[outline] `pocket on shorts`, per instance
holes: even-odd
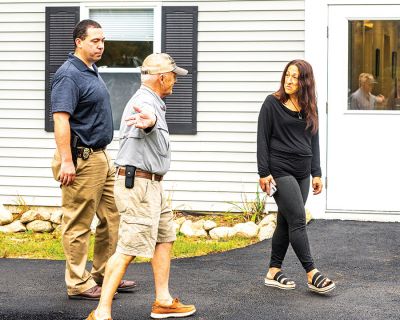
[[[148,217],[148,205],[149,201],[148,194],[148,187],[152,180],[145,179],[135,178],[134,188],[128,190],[125,186],[125,176],[118,176],[114,184],[114,197],[116,205],[120,214],[125,216],[132,217],[144,217],[144,218]]]
[[[119,234],[119,240],[122,242],[123,246],[136,249],[138,251],[142,252],[146,252],[152,245],[152,238],[151,234],[152,230],[152,219],[147,217],[140,217],[134,216],[122,215],[121,218]]]
[[[148,217],[141,217],[124,215],[122,217],[121,215],[121,220],[128,224],[133,224],[146,227],[152,226],[152,219]]]

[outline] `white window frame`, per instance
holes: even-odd
[[[132,4],[125,5],[109,3],[92,3],[88,5],[82,5],[80,8],[80,15],[81,19],[90,19],[90,10],[97,9],[152,9],[154,18],[153,23],[154,32],[153,45],[153,53],[157,52],[161,52],[161,29],[162,11],[162,7],[160,3],[156,3],[151,5],[146,4],[146,5],[138,3],[137,5],[130,5]],[[140,73],[140,68],[117,68],[110,67],[106,68],[99,68],[99,73]]]

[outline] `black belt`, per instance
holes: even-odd
[[[77,147],[77,157],[84,159],[82,160],[87,160],[92,153],[102,151],[106,149],[105,147],[99,148],[81,147]]]

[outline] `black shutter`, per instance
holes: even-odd
[[[79,22],[80,14],[80,7],[46,7],[46,13],[45,62],[45,130],[48,132],[54,132],[54,125],[51,110],[51,85],[54,74],[67,58],[69,52],[74,52],[73,32],[75,25]]]
[[[162,52],[170,54],[179,66],[188,70],[189,74],[178,78],[178,82],[174,87],[173,94],[165,98],[167,109],[166,117],[170,133],[175,134],[197,134],[197,43],[198,21],[198,7],[194,6],[186,7],[172,7],[164,6],[162,9]]]

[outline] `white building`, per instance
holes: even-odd
[[[107,38],[106,51],[111,58],[104,57],[100,63],[106,65],[101,71],[113,96],[115,123],[119,123],[119,110],[138,83],[138,69],[134,67],[144,53],[167,51],[182,65],[191,71],[192,76],[177,84],[176,94],[167,101],[171,121],[181,114],[180,123],[170,124],[171,131],[181,133],[172,135],[173,162],[165,183],[176,208],[206,211],[224,211],[232,208],[231,201],[240,202],[244,193],[251,199],[257,190],[256,137],[258,112],[265,97],[278,88],[282,70],[289,60],[305,57],[313,66],[317,82],[320,122],[321,163],[328,187],[319,197],[310,196],[307,204],[315,217],[400,221],[400,203],[397,199],[397,182],[400,176],[397,164],[399,153],[396,142],[400,129],[400,112],[391,96],[397,82],[400,26],[400,1],[377,0],[373,1],[304,0],[270,1],[116,1],[0,0],[0,203],[13,204],[20,195],[30,205],[55,206],[60,204],[60,191],[58,183],[52,179],[50,165],[55,146],[52,132],[44,131],[52,127],[46,107],[46,89],[53,73],[66,57],[65,52],[72,50],[72,27],[79,19],[92,18],[101,22]],[[373,110],[348,110],[348,95],[358,86],[358,74],[362,72],[372,73],[378,82],[372,91],[374,95],[382,93],[387,99]],[[118,145],[117,139],[108,148],[114,157]]]

